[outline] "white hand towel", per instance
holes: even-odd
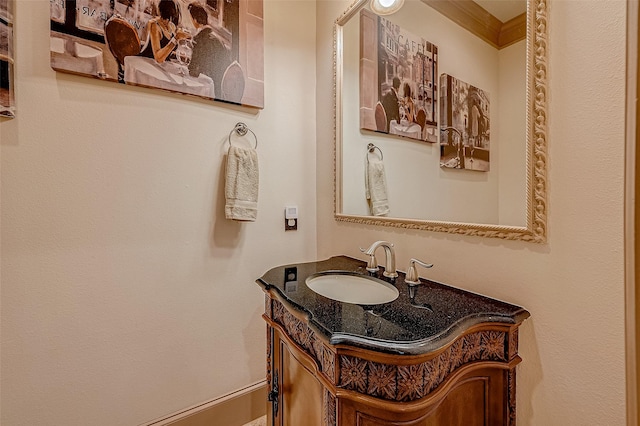
[[[225,217],[228,219],[242,221],[255,221],[257,217],[257,210],[259,179],[258,158],[256,150],[254,149],[231,146],[227,154],[226,169],[225,196],[226,200],[225,211]]]
[[[386,178],[384,165],[381,159],[377,158],[371,158],[366,162],[365,179],[365,183],[366,197],[369,202],[370,209],[373,216],[386,216],[389,212],[389,206],[387,192]]]

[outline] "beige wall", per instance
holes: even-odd
[[[318,256],[323,257],[338,253],[360,257],[359,249],[378,239],[386,239],[396,243],[399,268],[405,270],[410,256],[436,264],[423,276],[525,306],[533,316],[521,326],[520,351],[524,361],[518,369],[518,425],[625,425],[623,198],[624,181],[625,55],[625,1],[573,1],[551,0],[549,13],[549,201],[549,241],[542,245],[350,224],[334,221],[332,216],[333,196],[332,161],[333,155],[331,126],[317,126],[318,183]],[[318,123],[332,122],[331,69],[325,65],[331,58],[332,23],[352,1],[319,1],[317,14],[318,48]]]
[[[254,280],[274,265],[316,259],[315,138],[315,3],[311,1],[265,1],[265,110],[255,111],[164,92],[129,87],[53,72],[49,66],[49,1],[16,0],[17,119],[0,121],[2,204],[2,371],[2,424],[7,426],[136,425],[214,398],[264,378],[265,366],[263,296]],[[240,224],[224,220],[222,161],[227,136],[237,121],[245,121],[259,137],[260,183],[259,215],[256,223]],[[296,203],[300,210],[299,231],[284,233],[283,206]]]
[[[624,425],[623,204],[625,1],[553,0],[550,6],[549,243],[540,245],[345,224],[333,221],[333,179],[331,42],[333,22],[352,0],[318,2],[316,22],[314,1],[265,1],[265,109],[259,113],[170,94],[127,87],[52,72],[48,64],[48,2],[17,0],[17,119],[0,122],[2,201],[1,376],[3,425],[135,425],[210,399],[260,379],[264,372],[264,327],[260,317],[262,297],[253,280],[273,265],[314,259],[323,258],[340,252],[359,257],[358,247],[383,238],[396,242],[401,270],[411,256],[436,263],[426,276],[527,307],[533,315],[522,327],[521,351],[524,361],[518,369],[518,413],[520,425]],[[240,120],[247,122],[260,138],[261,183],[259,222],[241,225],[222,220],[221,161],[228,131]],[[282,208],[295,201],[301,209],[300,231],[288,234],[282,230]]]

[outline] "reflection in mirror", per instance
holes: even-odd
[[[366,0],[353,4],[336,23],[336,219],[344,221],[541,242],[546,239],[546,6],[543,0],[489,1],[407,0],[397,14],[381,17],[371,11]],[[391,92],[396,95],[399,114],[384,105]]]

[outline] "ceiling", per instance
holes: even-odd
[[[517,16],[526,12],[526,0],[475,0],[475,2],[504,23]]]

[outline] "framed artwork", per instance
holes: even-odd
[[[14,70],[13,30],[13,0],[0,0],[0,116],[8,117],[12,118],[15,117],[14,80],[13,74]]]
[[[442,74],[440,78],[441,93],[440,104],[440,129],[441,137],[440,152],[440,166],[445,168],[464,169],[486,172],[490,170],[490,98],[487,92],[447,74]]]
[[[126,84],[160,89],[220,101],[259,108],[264,107],[264,43],[263,0],[50,0],[51,34],[51,67],[56,70]]]
[[[363,9],[360,14],[360,127],[364,129],[411,138],[427,142],[437,142],[437,121],[436,117],[437,93],[437,75],[438,49],[436,45],[418,36],[412,34],[390,20]]]

